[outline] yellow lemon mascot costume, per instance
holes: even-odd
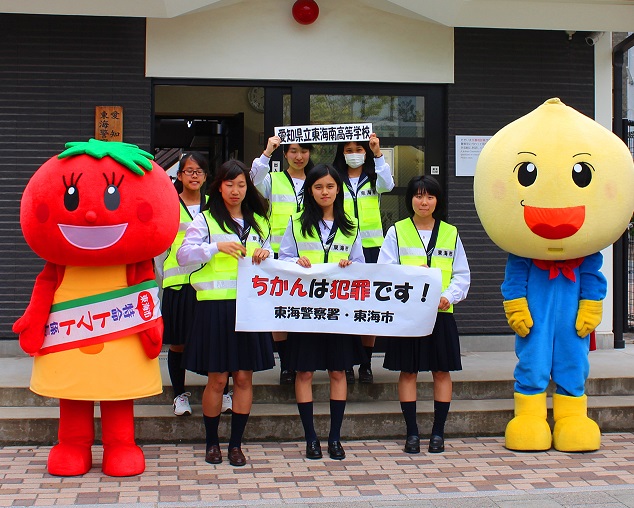
[[[152,155],[131,144],[92,140],[66,144],[67,150],[44,163],[35,173],[25,188],[21,202],[20,221],[27,244],[47,262],[36,280],[29,306],[13,327],[24,351],[34,356],[31,387],[36,394],[60,399],[59,442],[50,451],[47,470],[53,475],[72,476],[87,473],[92,465],[91,449],[94,439],[94,401],[100,401],[103,453],[102,471],[109,476],[128,476],[143,473],[145,466],[144,456],[134,439],[133,399],[161,393],[162,385],[157,356],[161,348],[163,326],[158,303],[158,289],[154,280],[152,258],[167,249],[177,234],[179,222],[178,198],[169,177],[152,159]]]
[[[474,181],[474,195],[477,212],[486,232],[498,246],[509,253],[502,290],[504,310],[510,326],[516,334],[515,416],[506,427],[505,446],[513,450],[546,450],[551,447],[566,452],[598,450],[601,437],[598,425],[588,417],[585,384],[589,371],[589,335],[601,322],[603,301],[607,290],[606,280],[599,270],[602,264],[601,250],[616,241],[625,230],[634,209],[634,166],[630,152],[619,138],[596,122],[555,99],[550,99],[533,111],[504,127],[489,140],[478,159]],[[552,434],[547,420],[546,390],[551,378],[556,386],[553,401],[554,428]]]

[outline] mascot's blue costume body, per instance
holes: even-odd
[[[525,395],[535,395],[546,391],[551,376],[556,385],[556,394],[578,397],[584,395],[584,384],[589,372],[588,350],[589,346],[589,334],[580,339],[575,328],[578,303],[581,299],[600,301],[606,296],[607,282],[599,270],[602,263],[602,254],[596,253],[584,258],[578,267],[554,267],[546,269],[538,267],[534,260],[509,254],[502,291],[505,301],[513,300],[524,297],[530,302],[541,302],[530,307],[534,325],[525,337],[516,336],[516,352],[519,360],[515,370],[515,391]]]
[[[490,239],[509,254],[502,290],[504,310],[509,324],[516,334],[515,416],[506,427],[506,447],[515,450],[547,450],[553,445],[559,451],[591,451],[599,448],[601,435],[598,425],[588,417],[585,384],[589,371],[590,335],[601,322],[608,282],[600,271],[603,260],[600,251],[615,242],[625,230],[634,210],[634,166],[630,152],[622,141],[598,123],[565,105],[558,99],[550,99],[533,111],[501,129],[485,146],[478,160],[474,181],[474,200],[479,217]],[[552,432],[547,420],[546,391],[551,378],[556,386],[553,401],[554,428]]]

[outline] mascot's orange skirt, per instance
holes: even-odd
[[[158,359],[149,359],[145,353],[137,334],[128,336],[100,344],[37,356],[34,360],[30,389],[41,396],[65,399],[101,401],[108,401],[132,399],[155,395],[162,392],[162,384]],[[127,287],[126,265],[102,267],[66,267],[63,281],[55,293],[54,304]]]

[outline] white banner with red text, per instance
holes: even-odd
[[[342,269],[336,263],[315,264],[310,268],[304,268],[295,263],[269,259],[255,266],[249,257],[238,262],[236,331],[249,331],[329,332],[347,334],[413,337],[428,335],[433,331],[442,288],[440,269],[412,266],[354,263]]]

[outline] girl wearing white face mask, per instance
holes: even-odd
[[[384,237],[380,211],[380,194],[391,191],[395,187],[390,167],[386,162],[381,150],[380,140],[373,132],[367,142],[349,142],[339,143],[333,164],[341,176],[344,186],[344,207],[347,214],[359,220],[359,233],[362,239],[363,250],[366,263],[376,263],[381,245]],[[362,340],[368,359],[367,363],[361,364],[359,368],[359,382],[364,383],[373,383],[373,377],[370,361],[376,336],[363,336]],[[354,371],[348,370],[346,374],[348,384],[354,384]]]

